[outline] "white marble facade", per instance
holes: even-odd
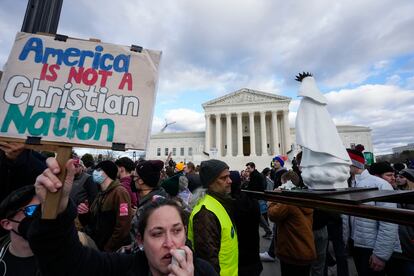
[[[203,104],[206,121],[206,128],[204,132],[160,133],[152,135],[146,155],[146,159],[165,159],[169,152],[173,153],[173,159],[177,161],[191,161],[197,164],[206,159],[213,158],[222,160],[229,164],[230,168],[238,170],[242,169],[246,163],[251,161],[255,162],[259,170],[269,166],[273,156],[280,154],[287,154],[295,144],[294,129],[289,128],[289,108],[290,98],[273,94],[247,89],[241,89]],[[346,148],[359,143],[365,144],[366,151],[372,151],[372,146],[370,129],[365,127],[345,126],[337,128]]]
[[[214,100],[208,102],[202,105],[205,111],[206,124],[205,141],[205,151],[214,154],[218,157],[240,157],[247,156],[251,157],[262,156],[270,156],[278,154],[284,154],[290,150],[290,138],[289,129],[288,112],[290,98],[262,92],[246,89],[242,89]]]

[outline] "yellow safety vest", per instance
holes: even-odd
[[[214,213],[218,219],[220,223],[221,229],[221,242],[219,254],[220,276],[238,276],[238,240],[236,231],[234,226],[226,210],[216,199],[209,195],[205,195],[205,197],[201,199],[193,209],[189,220],[188,233],[188,237],[194,246],[193,218],[201,209],[204,205],[206,209]],[[197,252],[197,247],[193,249]]]

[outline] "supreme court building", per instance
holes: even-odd
[[[197,164],[204,160],[212,158],[219,159],[227,163],[231,169],[239,170],[243,168],[247,162],[253,161],[259,171],[270,165],[272,157],[279,154],[293,156],[298,149],[295,144],[295,131],[289,127],[289,106],[291,98],[244,88],[237,91],[207,102],[202,105],[205,112],[206,128],[204,132],[190,132],[160,133],[152,135],[146,155],[146,159],[160,159],[164,161],[170,151],[175,161],[191,161]],[[354,144],[363,144],[367,151],[372,152],[371,128],[356,126],[338,126],[338,131],[346,147],[350,147]]]

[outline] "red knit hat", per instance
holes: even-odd
[[[352,165],[360,169],[364,169],[365,167],[365,160],[364,156],[362,152],[354,149],[347,149],[347,151],[349,155],[352,162]]]

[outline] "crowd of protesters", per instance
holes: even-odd
[[[300,153],[291,161],[292,169],[286,168],[286,158],[282,156],[273,157],[268,168],[257,168],[253,162],[248,162],[244,168],[230,168],[225,162],[214,159],[203,161],[197,166],[191,162],[175,162],[170,157],[166,160],[142,160],[135,162],[127,157],[85,165],[77,156],[67,162],[64,186],[57,176],[61,169],[54,158],[49,158],[18,143],[0,142],[0,219],[1,227],[0,254],[0,275],[230,275],[260,275],[263,269],[262,262],[280,261],[280,275],[327,275],[329,267],[336,264],[336,275],[349,275],[348,262],[352,260],[359,275],[414,275],[414,227],[334,213],[275,202],[254,199],[241,189],[253,191],[307,189],[301,178]],[[374,187],[380,190],[414,190],[414,169],[406,164],[375,163],[367,168],[361,148],[347,150],[351,159],[349,187]],[[41,218],[41,211],[47,192],[55,192],[60,189],[62,193],[57,219],[48,220]],[[367,204],[390,208],[414,209],[412,204],[398,204],[383,202],[368,202]],[[269,248],[260,253],[260,238],[271,240]],[[265,234],[260,236],[260,226]]]

